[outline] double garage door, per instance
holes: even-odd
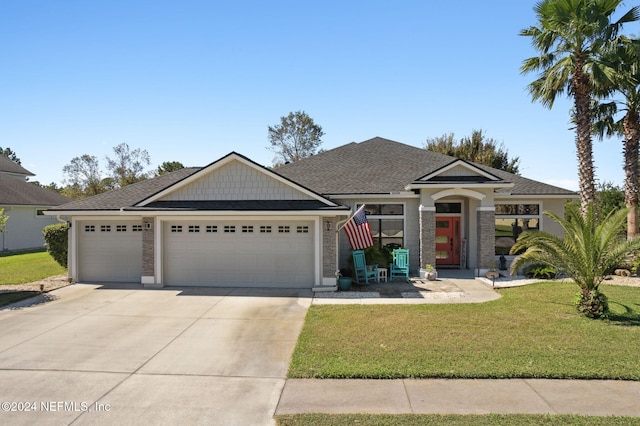
[[[272,287],[309,288],[314,285],[314,222],[305,221],[174,221],[163,223],[163,281],[165,285],[188,285],[234,287]]]

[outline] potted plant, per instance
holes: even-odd
[[[346,291],[350,290],[353,280],[350,271],[346,269],[340,269],[337,274],[339,289],[342,291]]]
[[[428,265],[425,265],[425,278],[430,281],[434,281],[437,280],[437,272],[434,266],[430,264],[426,264]]]

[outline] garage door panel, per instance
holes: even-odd
[[[278,232],[280,224],[261,221],[241,223],[217,222],[168,222],[164,224],[164,282],[169,285],[192,285],[308,288],[314,285],[314,257],[313,222],[292,222],[286,225],[289,232]],[[199,226],[200,232],[188,232],[189,226]],[[305,233],[297,233],[298,224],[306,229]],[[217,232],[202,232],[210,227],[216,227]],[[224,232],[225,228],[235,227],[235,232]],[[175,232],[177,226],[182,226],[182,232]],[[260,232],[261,226],[265,231],[270,228],[271,232]]]
[[[79,244],[78,259],[78,275],[77,280],[85,282],[140,282],[142,271],[142,233],[139,221],[78,221],[79,230],[78,240]]]

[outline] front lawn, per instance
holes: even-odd
[[[577,315],[573,302],[578,286],[570,283],[542,283],[516,288],[499,290],[504,297],[495,301],[481,304],[367,305],[324,305],[311,307],[292,359],[288,376],[302,378],[544,378],[617,379],[640,380],[640,358],[637,351],[640,338],[640,287],[603,286],[602,290],[608,296],[613,313],[609,321],[587,319]]]
[[[0,255],[0,286],[4,284],[19,284],[31,282],[43,279],[48,277],[65,273],[66,269],[59,265],[51,256],[48,252],[33,252],[29,253],[24,253]]]

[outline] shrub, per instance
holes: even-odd
[[[556,277],[557,273],[555,269],[550,266],[541,263],[537,263],[528,266],[523,270],[524,275],[530,278],[541,279],[551,279]]]
[[[581,314],[589,318],[598,319],[607,319],[609,312],[608,300],[607,297],[596,289],[591,290],[587,289],[582,289],[577,293],[575,302],[576,302],[577,311]]]
[[[66,268],[68,259],[68,233],[69,227],[67,223],[58,223],[60,224],[48,225],[43,230],[43,235],[48,251],[57,263]]]

